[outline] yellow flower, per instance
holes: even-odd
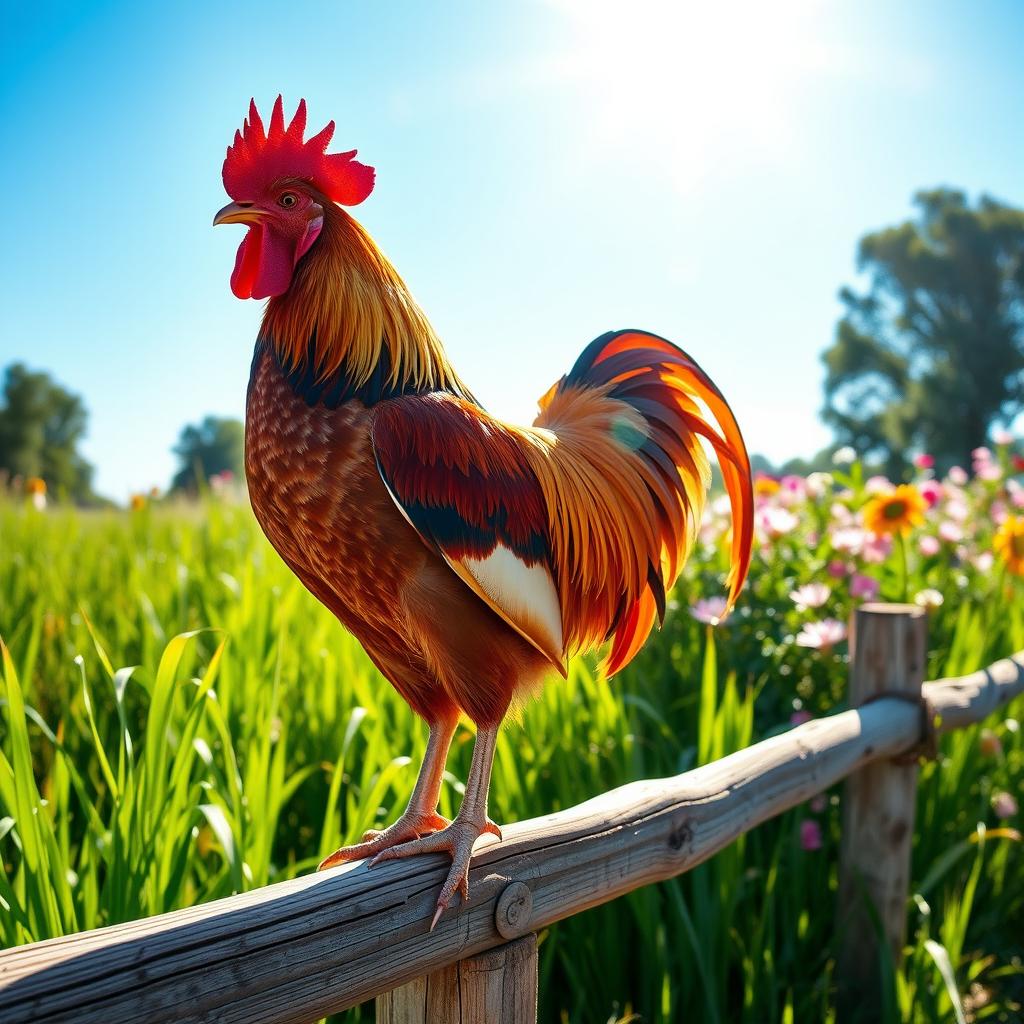
[[[133,511],[138,511],[143,509],[146,504],[146,499],[144,495],[140,494],[132,494],[130,501],[130,506]]]
[[[922,523],[927,509],[927,503],[916,487],[904,484],[891,491],[879,494],[872,498],[863,509],[863,520],[866,528],[877,536],[908,532],[913,527]]]
[[[754,492],[757,497],[770,497],[779,492],[781,486],[778,480],[766,475],[757,475],[754,481]]]
[[[1024,517],[1008,516],[995,535],[994,542],[995,550],[1006,564],[1008,571],[1018,576],[1024,576]]]
[[[41,478],[37,477],[29,477],[25,482],[25,491],[30,495],[45,495],[47,490],[46,482]]]

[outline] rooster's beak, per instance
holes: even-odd
[[[265,214],[265,211],[259,209],[250,204],[243,204],[232,202],[221,209],[215,216],[213,222],[214,226],[237,223],[258,223]]]

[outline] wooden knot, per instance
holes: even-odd
[[[498,900],[495,913],[495,926],[500,935],[507,939],[513,939],[528,932],[533,908],[532,892],[524,882],[514,881],[504,888]]]

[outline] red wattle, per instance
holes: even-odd
[[[290,285],[295,260],[294,243],[262,224],[252,224],[239,247],[231,280],[232,292],[240,299],[260,299],[282,295]]]

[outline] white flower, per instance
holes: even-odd
[[[914,598],[914,603],[919,606],[931,609],[939,608],[944,602],[944,596],[938,591],[931,588],[927,588],[917,593]]]
[[[964,486],[968,480],[968,474],[961,466],[953,466],[949,471],[948,478],[955,486]]]
[[[788,595],[800,611],[822,607],[831,595],[831,589],[823,583],[812,583],[801,586]]]
[[[831,459],[835,465],[849,465],[856,461],[857,454],[854,448],[850,446],[843,446],[835,451]]]
[[[821,498],[827,493],[831,491],[834,481],[832,475],[826,472],[813,472],[806,478],[805,485],[806,491],[809,497],[814,498]]]
[[[1010,431],[1004,428],[993,430],[993,442],[998,446],[1007,446],[1013,444],[1015,439],[1014,434]]]

